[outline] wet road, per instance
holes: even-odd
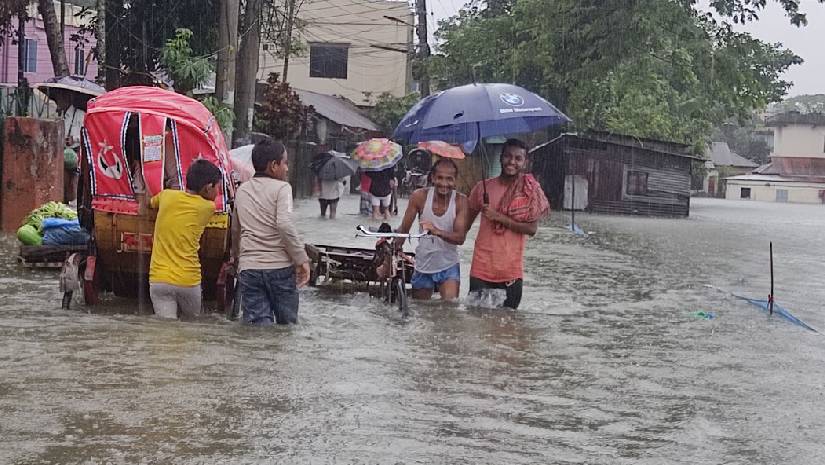
[[[768,293],[768,241],[774,240],[778,301],[812,325],[825,329],[825,277],[825,211],[823,207],[694,199],[691,219],[674,220],[580,215],[576,221],[593,234],[579,238],[564,231],[558,215],[529,243],[524,305],[519,312],[473,309],[465,305],[413,304],[411,319],[403,323],[394,310],[363,294],[347,294],[331,288],[302,291],[301,325],[286,329],[252,329],[214,317],[190,323],[163,323],[140,313],[135,304],[112,299],[94,313],[61,310],[55,273],[23,271],[15,264],[16,245],[11,237],[2,240],[0,283],[0,464],[228,464],[309,463],[582,464],[825,464],[825,339],[762,313],[705,284],[762,298]],[[344,214],[335,222],[316,219],[316,203],[299,202],[300,227],[310,242],[370,247],[370,240],[352,237],[360,217]],[[701,320],[690,316],[696,310],[716,312],[715,320]],[[472,248],[465,246],[461,252],[466,271]],[[358,210],[354,197],[342,209]]]

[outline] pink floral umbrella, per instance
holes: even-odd
[[[380,171],[395,166],[401,159],[403,155],[403,151],[400,145],[385,138],[373,138],[360,143],[353,152],[352,158],[357,161],[362,170],[367,171]]]
[[[450,144],[443,141],[435,140],[433,141],[418,142],[418,148],[426,150],[440,157],[458,159],[464,159],[465,155],[460,146]]]

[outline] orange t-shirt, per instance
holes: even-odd
[[[475,243],[471,267],[470,276],[490,282],[508,282],[523,278],[523,259],[527,236],[507,229],[501,234],[496,233],[493,228],[493,223],[480,213],[481,222]],[[497,210],[500,202],[508,187],[500,181],[498,177],[486,181],[486,187],[492,209]],[[469,198],[469,205],[472,210],[481,210],[483,206],[483,189],[482,182],[478,182],[471,191]]]

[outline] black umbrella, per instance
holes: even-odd
[[[322,152],[324,153],[319,153],[315,155],[310,163],[310,169],[317,175],[320,170],[326,162],[332,158],[332,154],[328,152]]]
[[[318,177],[322,180],[338,180],[355,174],[358,168],[358,163],[342,154],[338,155],[337,154],[329,157],[325,163],[316,172]]]

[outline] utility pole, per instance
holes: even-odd
[[[284,45],[284,64],[281,78],[281,82],[287,83],[287,81],[289,66],[289,61],[291,50],[291,43],[292,33],[295,17],[295,8],[296,0],[287,0],[288,4],[287,14],[286,35],[286,41]]]
[[[106,60],[106,0],[96,0],[97,17],[96,26],[95,24],[96,32],[97,64],[98,64],[96,80],[101,85],[105,84],[106,78],[105,68]]]
[[[219,30],[215,88],[216,99],[230,108],[234,108],[235,80],[235,57],[238,50],[238,21],[240,5],[238,0],[220,0],[218,26]]]
[[[430,95],[430,89],[429,74],[427,68],[427,62],[430,55],[430,48],[428,43],[427,14],[426,0],[416,0],[416,12],[418,20],[418,24],[416,28],[419,42],[419,71],[418,69],[421,95],[423,97]]]

